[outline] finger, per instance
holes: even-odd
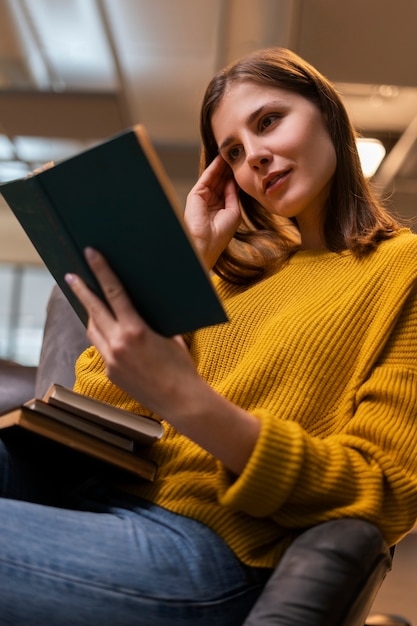
[[[234,179],[231,179],[226,182],[224,192],[227,207],[228,206],[233,207],[240,212],[239,188]]]
[[[112,330],[116,321],[112,313],[106,304],[87,287],[80,277],[74,274],[66,274],[65,280],[86,310],[88,315],[87,334],[88,338],[105,360],[108,348],[108,334],[113,334]]]
[[[219,154],[203,172],[198,182],[203,185],[213,188],[213,190],[220,189],[220,190],[224,187],[225,181],[233,177],[233,174],[229,166]]]
[[[86,258],[89,265],[97,279],[101,287],[107,303],[117,319],[129,316],[134,312],[131,302],[123,286],[102,255],[96,250],[92,248],[86,248],[85,253]]]
[[[107,305],[90,289],[87,286],[83,280],[77,275],[69,273],[65,275],[65,280],[73,292],[86,310],[90,321],[99,318],[107,319],[109,321],[114,320],[114,316]]]

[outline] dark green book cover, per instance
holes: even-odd
[[[181,214],[168,180],[142,126],[139,125],[33,176],[0,185],[1,193],[31,240],[38,253],[82,320],[86,323],[86,313],[65,282],[64,277],[67,272],[79,274],[101,298],[102,293],[84,258],[83,250],[89,245],[101,251],[123,284],[137,310],[153,329],[167,336],[184,333],[202,327],[225,322],[227,317],[220,301],[184,227]]]

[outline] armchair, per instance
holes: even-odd
[[[391,554],[379,530],[367,521],[355,519],[342,519],[327,522],[306,530],[293,542],[276,569],[243,626],[364,626],[375,596],[385,576],[391,567]],[[53,381],[71,387],[74,381],[74,361],[88,344],[83,326],[58,287],[54,287],[48,306],[41,357],[35,376],[33,371],[22,373],[22,393],[20,399],[15,392],[8,406],[25,401],[34,396],[41,397]],[[379,621],[370,621],[368,626],[383,626],[408,625],[406,621],[386,621],[392,618],[383,615],[374,617]],[[6,385],[0,385],[0,409],[7,409]],[[17,365],[14,374],[18,375],[21,369]],[[0,367],[0,377],[4,376]]]

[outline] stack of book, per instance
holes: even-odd
[[[128,471],[148,480],[155,479],[157,467],[153,462],[142,455],[143,450],[162,437],[164,430],[163,426],[158,420],[148,416],[132,413],[86,396],[77,393],[61,385],[53,384],[42,399],[32,399],[21,406],[0,416],[0,429],[11,428],[23,428]]]

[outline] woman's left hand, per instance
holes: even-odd
[[[239,475],[253,450],[260,430],[259,420],[214,391],[199,375],[183,340],[180,336],[166,338],[153,331],[134,309],[123,287],[100,253],[91,249],[86,249],[86,258],[100,284],[107,301],[107,306],[90,290],[78,276],[70,274],[66,276],[67,282],[87,311],[89,318],[87,332],[89,339],[104,358],[108,378],[131,396],[223,462],[232,471]]]
[[[100,253],[91,249],[86,249],[86,256],[90,266],[97,278],[107,299],[107,306],[89,289],[79,277],[72,275],[66,277],[67,282],[87,311],[89,320],[87,330],[88,338],[101,354],[106,364],[106,373],[110,380],[148,408],[161,416],[174,414],[176,404],[184,405],[183,391],[198,386],[200,379],[182,337],[166,338],[153,331],[137,313],[121,284]]]

